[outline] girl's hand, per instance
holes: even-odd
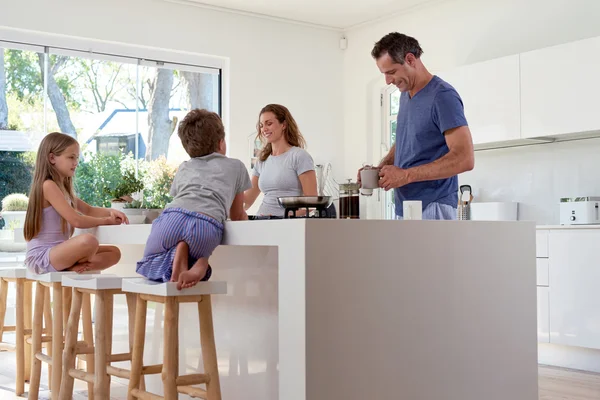
[[[107,217],[105,217],[106,225],[119,225],[122,223],[122,219],[118,217],[117,216],[113,211],[111,211],[109,216]]]
[[[115,214],[116,217],[121,219],[121,223],[128,224],[129,224],[129,221],[127,216],[122,212],[118,210],[112,210],[111,212]]]

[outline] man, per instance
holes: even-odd
[[[372,54],[380,71],[385,75],[386,83],[395,85],[401,92],[400,103],[397,120],[396,142],[389,152],[380,163],[380,187],[386,190],[395,189],[395,213],[400,220],[403,215],[403,200],[422,200],[423,219],[456,219],[456,210],[458,199],[458,174],[474,168],[474,155],[471,135],[464,113],[462,100],[453,87],[427,70],[420,59],[423,52],[416,39],[400,33],[390,33],[375,44]]]

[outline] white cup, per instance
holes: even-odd
[[[403,220],[422,220],[422,201],[403,201]]]

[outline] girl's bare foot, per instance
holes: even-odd
[[[184,242],[179,242],[176,248],[173,264],[172,276],[169,282],[178,282],[182,273],[188,269],[188,262],[189,246]]]

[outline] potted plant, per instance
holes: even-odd
[[[23,228],[29,199],[25,194],[15,193],[6,196],[2,201],[2,209],[0,213],[5,222],[5,228],[12,230],[16,228]]]
[[[143,189],[143,184],[142,180],[136,177],[134,171],[128,171],[124,173],[121,181],[113,190],[105,188],[105,192],[112,197],[111,203],[111,207],[122,211],[127,203],[131,203],[133,200],[132,194],[139,192]]]
[[[129,203],[125,204],[122,210],[127,216],[129,220],[130,224],[141,224],[145,223],[146,219],[145,209],[141,200],[135,198]],[[132,195],[138,198],[138,192]]]

